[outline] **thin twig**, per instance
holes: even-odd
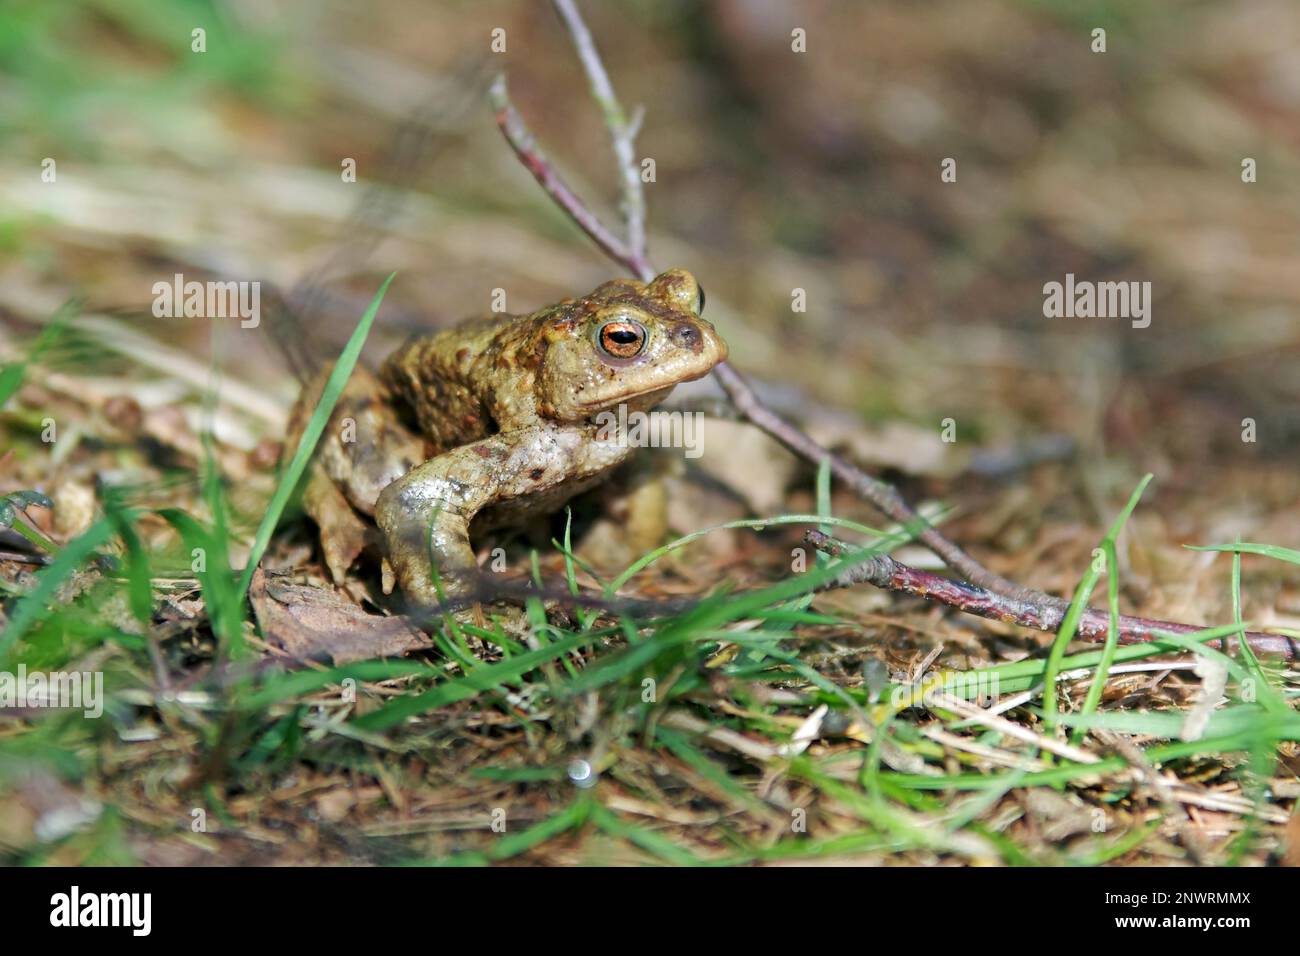
[[[609,133],[617,164],[621,187],[621,208],[627,229],[626,243],[630,261],[643,263],[650,274],[639,276],[647,280],[653,273],[647,262],[646,217],[643,184],[638,171],[634,145],[640,119],[629,121],[617,98],[591,34],[572,0],[553,0],[555,8],[572,38],[580,61],[588,78],[592,95],[600,108]]]
[[[931,709],[944,709],[957,714],[964,719],[977,723],[1076,763],[1089,764],[1100,762],[1100,758],[1092,753],[1070,744],[1033,731],[1022,725],[988,713],[984,708],[949,694],[932,692],[923,696],[923,702]]]

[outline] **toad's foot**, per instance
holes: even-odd
[[[400,605],[404,614],[415,624],[427,632],[432,632],[448,622],[486,632],[499,631],[517,640],[527,640],[532,636],[533,626],[527,611],[499,595],[499,586],[486,575],[478,575],[476,586],[471,589],[456,588],[460,593],[455,598],[441,591],[441,582],[421,597],[413,598],[409,589],[403,589]],[[384,594],[392,594],[397,577],[386,557],[382,562]]]

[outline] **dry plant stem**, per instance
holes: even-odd
[[[1060,627],[1067,608],[1047,607],[1038,602],[1005,596],[971,584],[910,567],[882,553],[855,565],[820,589],[826,590],[866,583],[883,589],[907,594],[944,604],[973,615],[1053,633]],[[1118,642],[1123,645],[1158,639],[1158,631],[1188,634],[1202,629],[1191,625],[1121,615],[1117,621]],[[1293,659],[1297,656],[1297,642],[1283,635],[1247,632],[1247,640],[1256,653]],[[1078,640],[1103,641],[1107,633],[1108,614],[1088,607],[1081,616],[1076,633]],[[820,531],[805,532],[805,542],[831,556],[842,556],[848,549]],[[1207,641],[1207,646],[1222,647],[1224,640]],[[1228,639],[1227,646],[1235,646],[1236,640]]]
[[[735,407],[745,418],[815,466],[827,461],[833,475],[887,516],[915,533],[919,541],[971,583],[958,582],[893,563],[893,571],[872,584],[936,600],[970,613],[1049,631],[1057,629],[1068,608],[1068,600],[1017,584],[988,569],[926,522],[891,485],[874,478],[824,447],[764,405],[740,374],[724,362],[713,373]],[[643,190],[632,149],[635,124],[627,124],[595,44],[572,0],[552,0],[571,36],[595,98],[602,111],[620,167],[622,203],[628,229],[626,241],[612,233],[562,179],[509,99],[504,75],[498,77],[490,92],[498,126],[512,149],[543,190],[610,258],[646,282],[656,274],[646,252]],[[1199,629],[1188,625],[1123,616],[1117,624],[1121,644],[1149,640],[1156,629],[1187,634]],[[1295,657],[1296,643],[1282,636],[1249,632],[1246,639],[1258,652]],[[1088,607],[1081,618],[1077,634],[1082,640],[1105,640],[1108,614]]]
[[[932,692],[924,698],[927,707],[948,710],[964,718],[998,731],[1012,738],[1042,749],[1077,763],[1092,764],[1101,761],[1097,755],[1065,742],[1056,740],[1021,725],[989,713],[982,707],[949,694]]]
[[[610,135],[621,185],[622,210],[627,230],[626,244],[630,259],[646,264],[646,238],[644,193],[634,149],[639,120],[629,122],[618,100],[590,33],[572,0],[553,0],[554,7],[572,38],[578,55],[588,79],[592,95],[601,109],[605,124]]]
[[[505,76],[501,75],[492,84],[489,94],[496,116],[496,121],[520,161],[532,174],[544,191],[610,258],[624,265],[644,280],[654,276],[642,250],[639,259],[627,244],[608,230],[566,183],[539,148],[534,137],[508,98]]]

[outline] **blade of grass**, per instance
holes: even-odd
[[[1248,750],[1251,734],[1270,741],[1294,739],[1300,735],[1300,714],[1278,715],[1263,714],[1254,705],[1239,705],[1217,711],[1211,716],[1206,732],[1207,736],[1223,736],[1238,734],[1246,738]],[[1179,737],[1185,722],[1185,714],[1181,712],[1126,712],[1112,711],[1089,715],[1073,714],[1059,715],[1058,720],[1064,724],[1102,728],[1129,734],[1140,734],[1173,740]]]
[[[31,521],[25,510],[33,504],[38,504],[47,508],[53,508],[52,502],[43,494],[30,490],[22,490],[8,495],[0,500],[0,530],[11,530],[23,537],[31,544],[51,555],[58,555],[59,547],[35,528],[34,521],[30,527],[18,517]]]
[[[133,616],[145,627],[149,627],[153,606],[153,597],[149,557],[135,529],[134,515],[121,505],[112,494],[105,494],[104,499],[105,513],[125,547],[128,584],[128,599]]]
[[[600,830],[613,837],[627,841],[659,857],[668,863],[677,866],[700,866],[704,861],[694,854],[676,845],[661,835],[650,830],[626,822],[616,814],[599,803],[593,802],[590,807],[590,819]]]
[[[299,671],[270,678],[244,701],[245,707],[251,711],[259,711],[273,704],[319,690],[349,678],[359,681],[379,681],[408,676],[438,676],[440,671],[421,662],[404,660],[375,660],[358,662],[318,671],[312,670]]]
[[[565,808],[525,830],[503,836],[493,848],[486,853],[461,853],[450,857],[429,861],[431,865],[480,865],[490,862],[506,860],[525,852],[563,833],[581,826],[588,820],[593,803],[587,793],[579,796]]]
[[[1086,777],[1101,776],[1126,769],[1129,765],[1123,756],[1111,755],[1090,764],[1065,763],[1050,769],[1025,773],[1018,770],[1001,773],[946,774],[935,776],[918,774],[884,773],[887,779],[898,785],[921,790],[979,790],[1006,786],[1010,781],[1018,779],[1017,785],[1022,787],[1055,786]],[[1154,765],[1181,758],[1236,753],[1249,749],[1253,741],[1253,731],[1249,730],[1215,738],[1204,737],[1196,741],[1176,741],[1147,748],[1144,753]],[[1096,726],[1109,722],[1105,718],[1129,716],[1118,714],[1093,714],[1085,721]],[[1062,724],[1074,721],[1086,722],[1077,715],[1063,715]],[[1112,729],[1133,732],[1130,724]]]
[[[383,282],[339,357],[293,457],[281,476],[256,535],[236,593],[241,600],[247,593],[253,575],[267,547],[280,518],[312,455],[340,395],[357,361],[384,296],[396,273],[394,271]]]
[[[1233,551],[1232,556],[1232,576],[1231,587],[1233,618],[1239,629],[1239,653],[1258,688],[1254,696],[1272,713],[1290,712],[1289,707],[1268,681],[1250,644],[1245,639],[1246,630],[1243,618],[1241,594],[1241,551]],[[1272,758],[1272,749],[1264,738],[1259,737],[1251,751],[1249,767],[1251,771],[1243,789],[1251,794],[1252,801],[1258,810],[1266,798],[1266,789],[1263,784]],[[1253,845],[1258,829],[1258,815],[1251,815],[1235,840],[1226,865],[1236,866]],[[1244,682],[1240,687],[1244,697],[1247,686]]]
[[[213,632],[218,636],[223,650],[237,654],[242,645],[242,609],[232,596],[233,577],[228,562],[228,552],[216,538],[213,531],[189,514],[178,509],[158,509],[157,514],[174,527],[195,559],[202,561],[194,573],[198,580]]]
[[[79,310],[79,305],[74,302],[68,302],[61,306],[41,331],[25,357],[16,362],[0,367],[0,406],[4,405],[21,386],[28,365],[39,360],[42,354],[49,349],[66,328],[70,320]]]
[[[947,671],[940,674],[945,692],[967,699],[984,691],[990,678],[996,678],[999,694],[1018,693],[1038,684],[1047,667],[1044,659],[1027,659],[1022,661],[969,671]],[[1121,647],[1114,653],[1114,663],[1127,662],[1179,650],[1181,645],[1161,640],[1155,640]],[[1057,678],[1075,671],[1088,669],[1099,664],[1105,651],[1088,651],[1062,659]],[[891,706],[903,709],[920,704],[923,700],[920,689],[904,684],[888,684],[883,696],[889,700],[895,690],[901,692],[901,699],[895,703],[878,707]],[[1205,629],[1185,636],[1199,642],[1221,639],[1236,633],[1236,625],[1229,624]],[[865,692],[860,689],[848,689],[851,693],[865,700]]]
[[[1073,639],[1083,612],[1086,607],[1101,571],[1094,563],[1079,584],[1048,656],[1048,663],[1044,678],[1045,687],[1044,700],[1044,726],[1049,730],[1053,726],[1057,710],[1055,694],[1056,679],[1067,646]],[[1149,472],[1142,479],[1131,495],[1126,505],[1112,525],[1103,541],[1103,547],[1108,541],[1113,551],[1116,539],[1141,497],[1144,491],[1154,476]],[[1117,573],[1115,568],[1108,568],[1107,573],[1113,575]]]
[[[1238,646],[1240,655],[1257,688],[1255,696],[1265,708],[1275,713],[1289,711],[1288,706],[1269,680],[1251,646],[1245,639],[1246,629],[1242,611],[1241,588],[1241,551],[1234,551],[1232,555],[1232,573],[1231,586],[1233,619],[1238,628]]]
[[[848,520],[831,518],[821,515],[795,514],[762,519],[747,519],[730,522],[695,531],[651,551],[639,558],[609,584],[606,590],[607,596],[611,596],[628,583],[631,578],[666,554],[706,535],[720,530],[743,528],[761,531],[772,525],[796,524],[833,525],[874,537],[889,537],[880,531]]]
[[[1100,701],[1118,645],[1117,621],[1119,617],[1118,592],[1119,576],[1117,572],[1117,555],[1114,543],[1106,540],[1103,544],[1107,570],[1108,614],[1107,634],[1096,673],[1088,689],[1081,711],[1085,715],[1095,712]],[[1087,731],[1078,727],[1072,737],[1072,743],[1078,745]]]
[[[752,811],[764,812],[770,810],[769,806],[691,744],[683,734],[662,726],[656,726],[654,732],[656,740],[693,770],[712,783],[734,800],[746,806]]]
[[[1274,545],[1240,542],[1224,545],[1202,546],[1185,545],[1189,550],[1206,551],[1222,551],[1242,553],[1252,553],[1300,565],[1300,551]]]
[[[591,636],[584,633],[575,633],[562,640],[494,664],[486,665],[461,678],[444,683],[423,694],[401,697],[379,709],[356,719],[353,723],[363,730],[380,730],[388,728],[409,717],[476,696],[484,691],[500,689],[505,682],[515,680],[541,664],[591,641]]]

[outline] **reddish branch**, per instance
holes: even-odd
[[[1014,583],[987,568],[926,522],[890,484],[875,479],[842,457],[834,454],[766,406],[737,371],[724,362],[712,372],[740,414],[799,456],[816,465],[827,462],[833,475],[889,518],[914,531],[921,542],[970,583],[955,581],[903,566],[887,558],[872,567],[873,577],[863,577],[865,582],[935,600],[973,614],[1050,631],[1057,629],[1069,606],[1068,600]],[[595,98],[602,109],[620,169],[620,189],[628,233],[624,240],[608,229],[556,171],[509,100],[504,74],[490,88],[499,128],[512,149],[549,197],[614,261],[646,282],[656,274],[646,252],[643,190],[632,148],[636,126],[626,122],[594,43],[572,0],[552,0],[572,38]],[[1121,644],[1149,640],[1155,630],[1189,634],[1200,629],[1189,625],[1124,616],[1116,623]],[[1246,640],[1259,653],[1295,656],[1295,642],[1283,636],[1247,631]],[[1106,635],[1108,614],[1088,607],[1083,614],[1077,633],[1083,639],[1102,640]]]
[[[1053,633],[1058,631],[1065,615],[1065,608],[995,593],[986,589],[907,566],[882,553],[850,567],[833,581],[823,586],[823,590],[865,583],[884,589],[908,594],[947,605],[973,615]],[[1122,615],[1116,619],[1118,640],[1122,644],[1140,643],[1158,638],[1158,632],[1190,634],[1202,629],[1190,625]],[[1283,635],[1247,632],[1246,636],[1255,652],[1295,659],[1300,646],[1296,641]],[[1075,635],[1081,640],[1103,641],[1107,634],[1109,615],[1092,608],[1086,608],[1079,621]],[[813,530],[805,533],[806,543],[832,556],[842,556],[849,549],[822,532]],[[1224,640],[1206,641],[1207,646],[1222,647]],[[1237,642],[1230,638],[1225,641],[1230,648]]]

